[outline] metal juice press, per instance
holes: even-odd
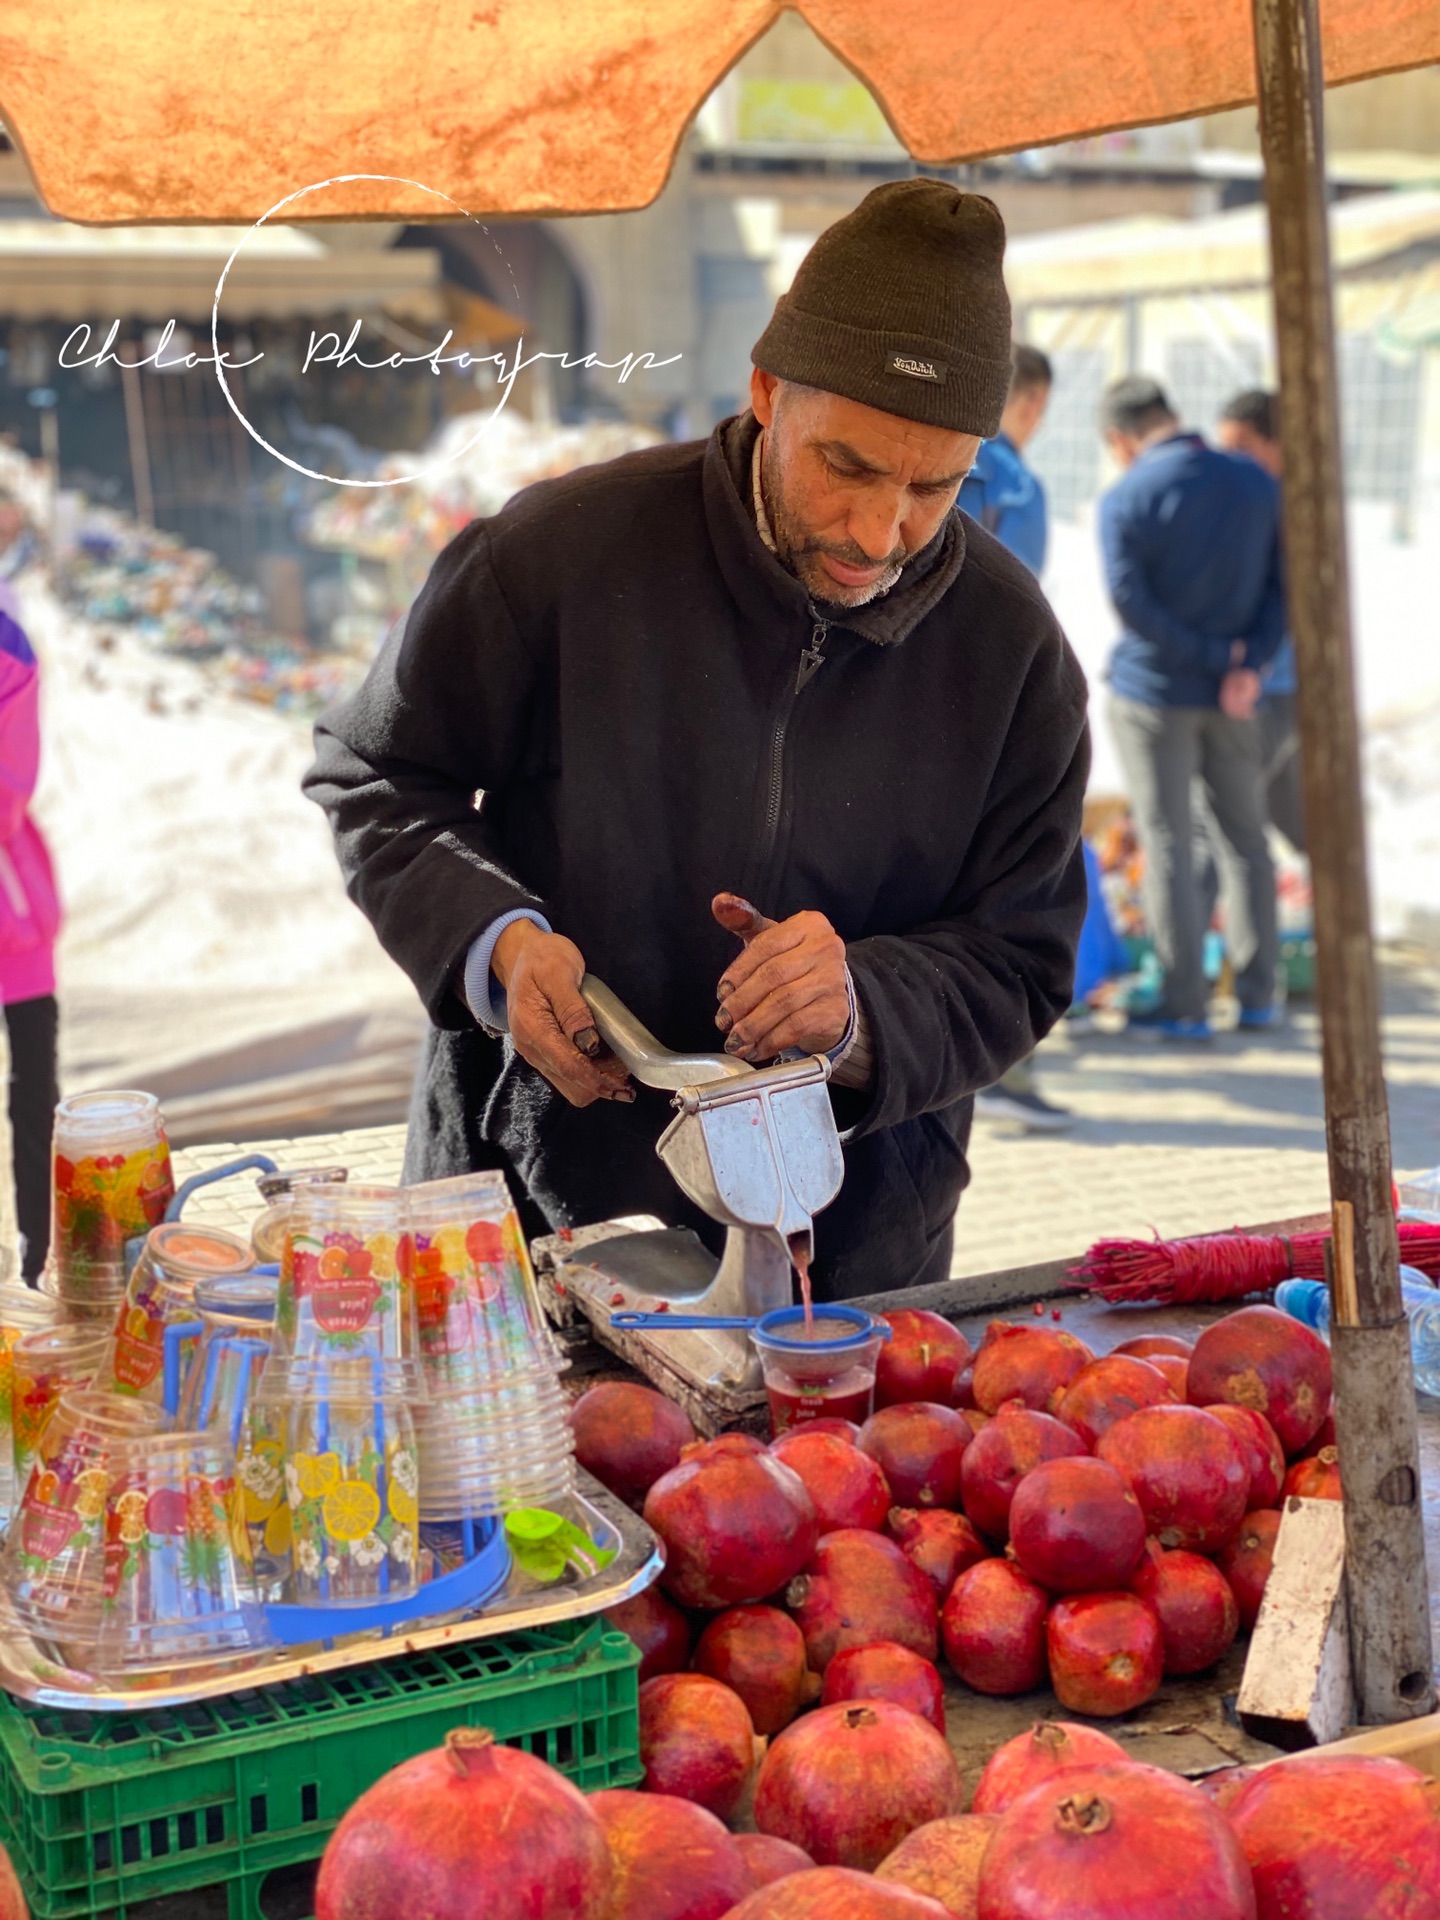
[[[814,1217],[838,1193],[845,1167],[827,1087],[830,1065],[822,1056],[804,1056],[759,1069],[724,1053],[677,1054],[666,1050],[604,984],[588,974],[580,986],[601,1036],[638,1083],[672,1093],[675,1114],[655,1149],[686,1197],[728,1230],[719,1264],[689,1230],[664,1230],[660,1224],[615,1221],[537,1242],[537,1258],[603,1336],[614,1311],[654,1313],[683,1305],[688,1314],[753,1319],[792,1303],[792,1269],[812,1255]],[[669,1389],[687,1382],[710,1402],[754,1398],[763,1392],[758,1360],[742,1329],[697,1328],[674,1332],[628,1332],[620,1350]]]

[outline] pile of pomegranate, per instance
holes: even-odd
[[[586,1798],[542,1761],[465,1728],[451,1733],[444,1748],[402,1763],[355,1803],[330,1839],[317,1882],[316,1920],[764,1920],[1130,1920],[1435,1920],[1440,1911],[1440,1816],[1432,1781],[1396,1760],[1314,1755],[1236,1771],[1218,1792],[1133,1760],[1105,1733],[1077,1724],[1043,1723],[1003,1745],[980,1774],[969,1813],[959,1811],[960,1788],[943,1740],[916,1714],[884,1705],[822,1707],[795,1723],[786,1780],[762,1773],[754,1809],[761,1824],[776,1796],[782,1820],[811,1844],[772,1832],[737,1834],[690,1799],[651,1791],[605,1790]],[[851,1834],[840,1860],[823,1860],[839,1820]],[[852,1796],[864,1805],[863,1820],[845,1823],[840,1803]]]
[[[942,1658],[965,1688],[1003,1696],[1050,1686],[1064,1709],[1091,1719],[1119,1717],[1152,1699],[1165,1679],[1213,1668],[1259,1612],[1287,1489],[1338,1498],[1328,1348],[1310,1329],[1259,1305],[1219,1319],[1193,1343],[1147,1335],[1101,1358],[1059,1326],[993,1322],[978,1350],[937,1315],[896,1311],[868,1423],[819,1420],[767,1445],[739,1433],[701,1443],[674,1408],[645,1386],[608,1384],[576,1405],[587,1466],[641,1511],[667,1550],[660,1585],[611,1614],[641,1649],[640,1743],[645,1789],[581,1797],[534,1760],[459,1733],[447,1752],[407,1763],[360,1800],[336,1832],[320,1879],[319,1920],[372,1920],[399,1911],[496,1920],[898,1920],[1091,1920],[1440,1920],[1440,1803],[1418,1774],[1389,1761],[1296,1761],[1238,1775],[1210,1792],[1128,1759],[1124,1747],[1094,1726],[1045,1723],[999,1750],[977,1781],[965,1781],[946,1739]]]

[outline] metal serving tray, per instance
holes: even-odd
[[[341,1670],[403,1654],[535,1628],[604,1611],[639,1593],[655,1579],[663,1564],[663,1551],[653,1533],[638,1516],[581,1469],[575,1505],[598,1547],[615,1549],[616,1557],[601,1572],[584,1578],[576,1571],[545,1585],[513,1567],[504,1591],[478,1613],[432,1625],[413,1623],[386,1636],[371,1630],[311,1648],[267,1650],[236,1660],[137,1676],[122,1685],[65,1664],[64,1649],[37,1640],[17,1621],[7,1596],[0,1592],[0,1685],[16,1697],[50,1707],[110,1711],[166,1707]]]

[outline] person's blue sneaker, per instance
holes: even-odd
[[[1241,1009],[1238,1018],[1238,1026],[1243,1029],[1273,1029],[1284,1025],[1285,1011],[1283,1005],[1273,1003],[1267,1006]]]
[[[1167,1018],[1155,1016],[1132,1016],[1129,1024],[1140,1031],[1154,1035],[1158,1039],[1191,1043],[1207,1043],[1214,1039],[1214,1031],[1207,1018]]]

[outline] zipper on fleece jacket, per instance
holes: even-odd
[[[767,876],[778,833],[783,799],[785,746],[788,728],[796,700],[824,663],[824,648],[830,626],[811,606],[813,625],[809,643],[801,652],[795,680],[782,699],[771,732],[767,802],[763,823],[758,872]]]

